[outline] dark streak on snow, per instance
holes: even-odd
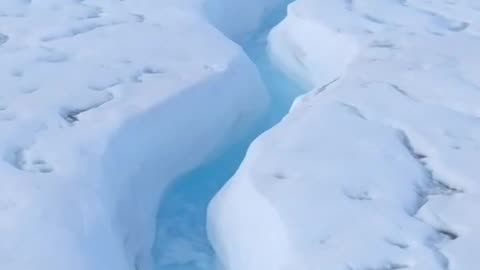
[[[386,242],[393,246],[397,247],[401,249],[408,249],[409,247],[409,245],[405,243],[402,243],[398,241],[390,239],[387,239]]]
[[[122,83],[123,82],[119,79],[108,83],[100,84],[93,84],[87,87],[90,89],[94,91],[103,91],[114,87]]]
[[[20,148],[12,153],[12,158],[6,160],[15,167],[20,170],[29,172],[34,173],[49,173],[53,172],[53,167],[44,160],[39,158],[36,158],[32,160],[27,157],[25,153],[29,150],[25,148]]]
[[[462,193],[464,193],[464,190],[460,188],[454,187],[448,184],[437,179],[434,179],[435,183],[436,189],[432,190],[432,194],[430,195],[444,195],[448,196],[457,194]]]
[[[141,23],[145,22],[145,16],[141,14],[131,13],[131,17],[132,15],[137,23]]]
[[[377,48],[392,49],[396,49],[395,44],[388,40],[373,40],[369,45],[370,48]]]
[[[9,39],[10,38],[6,35],[2,33],[0,33],[0,46],[7,42]]]
[[[146,75],[154,75],[163,74],[168,72],[160,68],[153,66],[145,66],[143,69],[137,72],[133,75],[130,78],[131,81],[135,83],[139,83],[143,82],[143,77]]]
[[[394,263],[390,263],[384,266],[372,268],[366,268],[363,270],[396,270],[409,268],[409,266],[405,264]]]
[[[444,235],[449,238],[447,239],[453,240],[457,239],[459,236],[459,235],[451,230],[443,228],[438,228],[437,230],[440,234]]]
[[[88,106],[82,107],[84,108],[62,108],[59,113],[60,116],[67,122],[71,124],[75,122],[80,121],[79,120],[78,116],[83,113],[93,109],[97,108],[110,101],[113,99],[113,96],[110,92],[109,95],[103,100],[97,103],[94,103]]]
[[[434,171],[427,165],[428,156],[415,149],[406,133],[399,129],[402,135],[404,144],[410,152],[418,161],[423,167],[427,175],[431,182],[430,184],[432,185],[430,189],[429,194],[424,195],[424,203],[419,205],[418,209],[414,216],[416,216],[422,207],[426,204],[428,204],[428,197],[434,195],[452,196],[454,193],[464,192],[459,189],[454,188],[449,186],[445,184],[445,182],[439,179],[434,176]],[[459,236],[458,234],[449,229],[443,228],[439,228],[431,224],[428,224],[426,221],[420,220],[424,223],[435,229],[439,235],[447,237],[450,240],[456,240]],[[436,245],[444,237],[441,237],[432,243],[431,247],[437,254],[441,258],[443,262],[444,269],[448,270],[450,264],[449,260],[446,255],[442,253],[440,249]]]
[[[364,14],[366,15],[363,15],[363,18],[371,22],[378,24],[385,24],[386,22],[384,20],[380,19],[368,14]]]
[[[369,201],[373,200],[368,191],[364,191],[356,192],[349,191],[344,189],[343,192],[346,197],[352,200],[363,201]]]
[[[121,24],[120,22],[112,22],[110,23],[91,23],[70,29],[64,33],[60,33],[54,34],[41,38],[41,41],[45,42],[49,42],[67,38],[71,38],[82,34],[85,34],[99,28],[106,27],[115,26]]]
[[[280,172],[277,172],[273,174],[273,176],[274,178],[279,180],[283,180],[287,179],[287,177],[284,173]]]
[[[314,90],[313,95],[315,96],[325,91],[326,90],[328,90],[326,89],[341,78],[339,77],[338,77],[334,79],[320,87]]]
[[[368,120],[367,119],[363,113],[356,107],[353,105],[343,102],[339,102],[340,105],[345,108],[352,114],[364,120]]]
[[[462,22],[456,25],[452,25],[448,27],[448,30],[454,32],[460,32],[466,30],[470,25],[470,24],[466,22]]]
[[[345,2],[345,8],[349,11],[351,11],[349,12],[353,11],[354,7],[352,6],[354,5],[353,0],[344,0]]]
[[[400,94],[408,98],[413,101],[418,102],[418,100],[407,93],[407,91],[403,89],[399,86],[395,84],[391,83],[389,84],[391,87],[391,88]]]
[[[435,190],[439,195],[450,196],[454,194],[464,192],[460,189],[449,186],[442,181],[434,177],[434,171],[427,165],[428,156],[415,148],[410,139],[404,131],[400,129],[392,127],[397,131],[402,142],[405,147],[424,169],[426,175],[430,181],[431,186],[429,191],[425,191],[420,188],[417,191],[419,197],[419,201],[415,211],[411,216],[416,217],[421,208],[428,203],[428,197],[435,194]],[[452,241],[458,238],[458,234],[450,229],[444,228],[439,228],[424,221],[420,220],[434,229],[440,237],[431,243],[430,247],[442,261],[445,270],[449,269],[450,262],[446,255],[443,254],[437,246],[438,242],[446,238]],[[409,268],[406,264],[391,263],[380,267],[369,268],[365,268],[362,270],[395,270]],[[350,104],[340,103],[356,115],[362,116],[362,118],[367,120],[358,108]],[[408,245],[387,239],[386,241],[390,244],[399,248],[404,249],[408,248]],[[348,198],[356,200],[364,200],[363,196],[352,196],[352,194],[344,191],[344,193]],[[357,269],[350,266],[347,269]]]
[[[367,267],[361,268],[350,266],[346,266],[347,270],[396,270],[409,268],[409,266],[405,264],[393,263],[391,262],[384,265],[376,267]]]

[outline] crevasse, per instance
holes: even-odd
[[[236,171],[242,160],[251,142],[259,135],[273,126],[288,112],[293,101],[303,91],[298,85],[283,74],[272,64],[267,54],[267,36],[269,32],[286,14],[287,0],[269,9],[267,14],[263,14],[261,25],[250,36],[242,32],[238,41],[249,57],[255,64],[269,93],[271,101],[266,117],[261,123],[247,132],[248,136],[244,140],[225,147],[219,157],[191,171],[178,179],[166,190],[164,198],[161,202],[157,218],[157,235],[153,252],[155,257],[157,270],[173,270],[177,269],[200,270],[215,269],[219,268],[215,254],[208,240],[206,226],[207,205],[216,193]],[[223,25],[220,18],[214,18],[214,22],[220,24],[219,29],[227,35],[231,34],[229,26]],[[235,35],[230,38],[236,39]]]

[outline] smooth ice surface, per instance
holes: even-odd
[[[476,254],[480,247],[478,209],[480,205],[479,167],[480,153],[480,102],[479,5],[474,1],[332,1],[298,0],[289,5],[287,17],[271,31],[268,40],[269,55],[274,63],[309,92],[298,99],[288,115],[276,126],[261,136],[251,145],[244,161],[236,173],[215,197],[208,209],[209,237],[225,268],[230,270],[289,269],[356,269],[477,269]]]
[[[208,241],[206,230],[206,209],[210,200],[220,188],[233,174],[242,160],[249,142],[252,138],[243,142],[236,144],[227,149],[221,156],[179,178],[165,191],[165,195],[160,203],[157,227],[156,245],[153,251],[156,262],[155,269],[164,270],[178,270],[182,269],[197,270],[206,270],[217,269],[216,257]]]

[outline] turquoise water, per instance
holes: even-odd
[[[285,16],[285,5],[272,13],[264,23],[259,32],[243,45],[245,51],[256,65],[271,96],[272,103],[270,107],[268,120],[250,131],[250,136],[242,142],[230,146],[216,159],[209,162],[176,180],[172,186],[168,188],[162,201],[158,214],[158,224],[156,242],[154,249],[154,254],[156,261],[156,270],[206,270],[216,269],[215,262],[215,255],[208,241],[206,231],[206,210],[209,202],[218,191],[235,172],[243,159],[250,143],[260,134],[274,125],[287,113],[295,97],[301,94],[301,90],[274,67],[270,62],[266,54],[266,38],[268,31]]]

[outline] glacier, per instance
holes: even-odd
[[[480,69],[480,5],[472,0],[430,1],[420,0],[398,1],[242,0],[122,0],[8,0],[0,2],[0,192],[0,268],[11,270],[97,270],[260,270],[337,269],[341,270],[446,269],[476,269],[475,256],[480,244],[480,221],[475,214],[480,204],[477,161],[480,156]]]
[[[165,197],[161,202],[158,215],[156,244],[153,251],[156,258],[156,269],[171,270],[187,269],[192,270],[222,269],[209,242],[205,226],[207,205],[212,197],[235,172],[243,158],[250,143],[260,134],[280,121],[283,116],[287,113],[295,97],[302,93],[302,89],[295,83],[289,79],[277,68],[271,62],[267,54],[267,37],[269,30],[285,16],[284,6],[280,5],[270,9],[262,19],[255,33],[239,42],[249,57],[255,64],[270,95],[270,104],[265,119],[241,141],[230,146],[216,159],[212,160],[174,181],[170,188],[165,193]]]
[[[154,243],[158,204],[170,182],[198,166],[217,157],[228,145],[241,140],[263,120],[269,99],[256,69],[241,48],[220,32],[202,15],[201,2],[187,1],[66,1],[62,0],[22,1],[11,0],[0,3],[0,31],[2,38],[0,53],[2,90],[0,100],[1,199],[0,236],[0,269],[153,269],[151,250]]]
[[[277,269],[476,269],[475,255],[480,243],[476,210],[480,204],[477,161],[479,157],[480,124],[479,119],[480,89],[478,68],[479,58],[478,5],[473,1],[378,1],[330,1],[296,0],[288,8],[288,16],[269,33],[268,48],[270,57],[291,79],[300,83],[307,93],[297,99],[291,110],[279,124],[258,138],[250,147],[245,159],[236,173],[215,197],[208,208],[209,236],[225,268],[234,270]]]

